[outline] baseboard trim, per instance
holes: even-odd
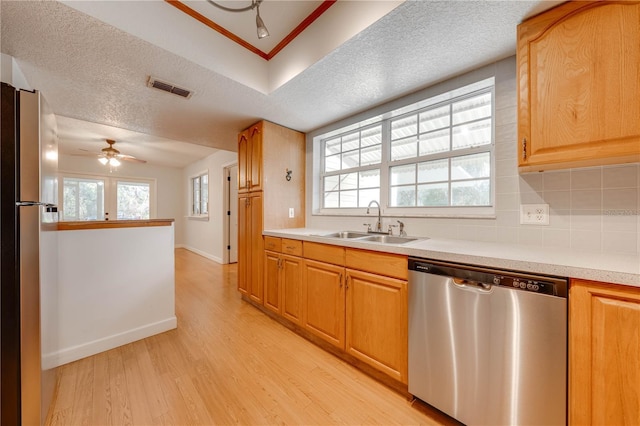
[[[174,316],[164,320],[120,333],[99,339],[83,344],[63,349],[59,351],[42,355],[42,365],[45,370],[53,368],[96,354],[161,333],[177,328],[177,318]]]
[[[223,260],[221,258],[211,255],[211,254],[201,250],[186,245],[182,245],[182,248],[186,249],[201,256],[220,264],[223,264]]]

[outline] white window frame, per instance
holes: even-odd
[[[85,179],[99,179],[104,181],[104,207],[105,217],[100,219],[96,219],[96,221],[105,220],[107,216],[111,220],[117,220],[117,186],[118,182],[135,183],[141,183],[148,184],[150,189],[149,210],[149,219],[155,219],[157,210],[156,191],[157,181],[153,178],[149,178],[125,176],[117,176],[117,177],[105,175],[89,173],[78,173],[74,172],[60,171],[58,175],[59,182],[58,189],[61,211],[59,216],[60,221],[64,221],[64,186],[64,178]]]
[[[375,108],[375,116],[316,135],[312,135],[313,153],[313,176],[312,215],[337,216],[365,216],[367,208],[326,208],[322,206],[324,194],[324,146],[323,141],[340,135],[382,123],[382,160],[380,166],[380,197],[381,213],[386,216],[409,217],[483,218],[495,218],[495,191],[496,173],[495,144],[496,112],[495,79],[491,74],[485,78],[452,87],[449,84],[445,91],[429,96],[415,102],[415,96],[409,96],[413,102],[398,107],[398,102],[394,103],[395,108],[383,109]],[[492,93],[492,110],[491,143],[480,147],[453,151],[426,157],[415,157],[391,162],[391,131],[390,126],[391,120],[407,114],[414,113],[422,109],[472,96],[488,90]],[[391,167],[406,164],[412,164],[438,158],[451,158],[480,152],[490,152],[491,169],[490,184],[490,206],[401,207],[390,207],[391,184],[389,175]],[[358,168],[341,171],[343,173],[358,172]]]
[[[208,220],[209,216],[210,206],[209,199],[210,201],[210,178],[208,169],[189,176],[188,183],[189,187],[188,192],[189,196],[188,197],[189,201],[188,208],[189,213],[187,217],[189,218],[203,220]],[[199,193],[202,194],[202,179],[203,175],[207,177],[207,213],[196,213],[195,208],[194,179],[200,179]],[[198,204],[200,204],[200,211],[202,211],[202,199],[198,200]]]

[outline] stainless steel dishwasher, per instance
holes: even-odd
[[[411,394],[467,425],[566,425],[567,349],[567,279],[447,263],[409,257],[409,318],[408,389]]]

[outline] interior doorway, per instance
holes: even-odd
[[[234,164],[224,168],[224,175],[226,192],[225,201],[227,214],[225,223],[226,233],[226,242],[225,263],[237,263],[238,257],[238,206],[237,199],[238,195],[237,182],[238,165]]]

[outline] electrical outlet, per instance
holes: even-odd
[[[549,225],[549,204],[525,204],[520,206],[520,224],[535,225]]]
[[[294,213],[294,208],[289,208],[289,218],[294,218],[295,214]]]

